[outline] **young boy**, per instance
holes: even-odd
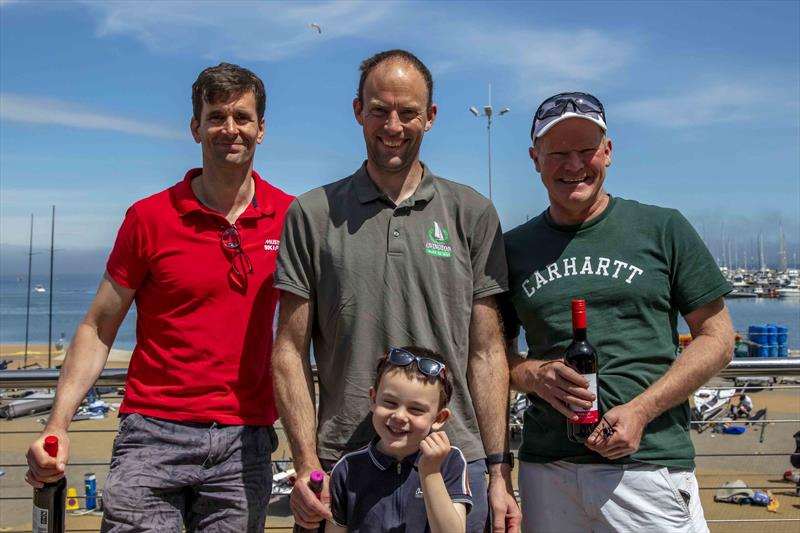
[[[466,515],[472,505],[467,476],[467,463],[459,448],[451,447],[445,433],[440,431],[451,413],[447,406],[452,391],[441,356],[427,349],[416,347],[390,348],[378,365],[376,379],[369,392],[373,423],[377,436],[367,447],[343,456],[331,472],[331,510],[333,517],[327,524],[325,533],[403,531],[407,533],[452,533],[465,531]]]

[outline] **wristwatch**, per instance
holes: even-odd
[[[487,455],[486,460],[486,465],[504,464],[508,464],[513,470],[514,464],[514,454],[507,452],[505,453],[499,453],[491,454]]]

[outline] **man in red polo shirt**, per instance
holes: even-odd
[[[121,420],[104,489],[103,531],[217,531],[263,531],[271,486],[270,456],[278,442],[272,426],[277,417],[270,368],[273,316],[278,294],[272,283],[283,217],[292,198],[260,178],[252,168],[254,152],[264,137],[265,90],[262,81],[247,69],[224,63],[203,71],[193,86],[191,133],[202,149],[203,168],[190,170],[181,182],[168,189],[135,203],[127,212],[94,301],[76,331],[61,372],[54,407],[44,432],[29,448],[27,481],[35,486],[63,477],[69,450],[68,426],[76,409],[101,372],[118,329],[132,302],[137,302],[137,342],[129,367]],[[61,441],[58,457],[52,460],[42,449],[45,435],[57,435]]]

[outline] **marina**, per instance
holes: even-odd
[[[756,411],[763,410],[766,415],[757,420],[732,420],[728,415],[732,395],[721,394],[725,399],[713,415],[696,419],[691,434],[697,454],[697,477],[706,518],[713,533],[740,533],[769,530],[774,533],[795,532],[800,521],[800,501],[794,480],[784,478],[787,471],[792,472],[789,458],[796,450],[794,435],[799,425],[800,399],[800,358],[737,362],[706,385],[708,391],[735,389],[748,394]],[[67,514],[67,531],[99,531],[101,513],[98,507],[87,509],[91,497],[101,506],[103,485],[108,472],[108,461],[118,424],[114,411],[122,400],[117,387],[122,383],[130,352],[115,350],[100,384],[108,388],[102,399],[111,410],[106,417],[78,417],[71,427],[70,462],[67,469],[68,486],[75,489],[76,509]],[[2,531],[18,533],[31,531],[30,488],[23,479],[25,468],[24,453],[34,436],[40,432],[46,412],[0,421],[0,467],[6,474],[0,478],[0,527]],[[290,488],[286,482],[292,468],[291,457],[282,428],[278,422],[279,446],[273,457],[274,484],[266,527],[267,531],[290,532],[293,525],[287,497]],[[734,481],[744,483],[747,491],[767,493],[780,504],[775,513],[762,506],[714,501],[724,484]],[[0,353],[0,358],[11,358],[13,367],[19,360],[18,347],[6,345]],[[94,473],[97,492],[85,496],[83,481],[87,473]],[[26,383],[4,381],[7,376],[0,374],[0,392],[9,393],[4,384],[20,387]],[[36,379],[27,382],[27,386],[40,386],[48,382],[46,376],[41,375]],[[515,452],[521,443],[516,432],[510,443]],[[34,362],[46,362],[44,355],[33,355]],[[45,346],[33,346],[36,353],[43,354]],[[727,432],[725,428],[742,428],[735,432]]]
[[[800,270],[796,269],[775,270],[767,269],[750,271],[743,269],[730,270],[723,267],[722,272],[733,286],[732,292],[726,296],[727,299],[766,298],[800,299]]]
[[[800,412],[800,377],[775,375],[767,377],[717,377],[696,395],[692,403],[698,413],[691,436],[698,453],[698,477],[703,505],[712,532],[762,531],[767,526],[776,533],[795,531],[800,518],[800,501],[793,484],[782,477],[791,468],[788,458],[794,450],[793,435],[800,426],[796,413]],[[30,488],[24,481],[24,454],[33,436],[41,430],[41,420],[46,418],[52,391],[40,388],[22,401],[10,397],[19,393],[0,389],[3,419],[0,423],[0,469],[6,473],[0,480],[0,527],[5,531],[30,531]],[[53,285],[53,329],[70,333],[53,346],[47,347],[49,310],[47,298],[30,298],[30,325],[29,368],[46,368],[48,351],[52,352],[54,366],[60,365],[71,334],[93,297],[100,275],[82,274],[57,276]],[[73,422],[71,456],[67,474],[82,495],[80,482],[86,472],[93,472],[100,492],[107,474],[107,463],[118,422],[114,412],[122,399],[112,381],[121,384],[119,376],[103,383],[103,398],[88,398]],[[800,299],[781,293],[779,297],[756,296],[726,300],[736,330],[745,340],[753,324],[784,324],[788,333],[785,340],[792,358],[763,358],[767,363],[796,362],[800,343]],[[0,276],[0,359],[12,370],[23,366],[25,348],[20,333],[24,331],[28,286],[23,277]],[[288,505],[288,475],[291,471],[291,454],[279,426],[281,444],[273,456],[275,481],[267,525],[267,531],[290,531],[292,520]],[[746,484],[749,490],[764,487],[783,504],[778,514],[768,513],[764,507],[734,505],[714,501],[714,495],[724,483],[738,480]],[[767,289],[790,288],[796,281],[796,271],[726,272],[737,288],[749,293],[760,287]],[[107,372],[125,372],[135,341],[135,314],[131,312],[120,330],[107,365]],[[78,496],[79,509],[68,514],[68,531],[97,531],[101,512],[85,509],[83,496]],[[763,420],[739,425],[725,420],[741,394],[747,393],[755,413],[764,410]],[[520,445],[520,433],[513,423],[516,410],[519,423],[525,404],[524,397],[510,397],[512,408],[512,450]],[[677,327],[684,336],[689,331],[682,319]],[[731,426],[742,432],[736,435],[724,433]]]

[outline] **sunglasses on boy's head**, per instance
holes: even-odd
[[[387,354],[386,358],[388,362],[396,366],[404,367],[416,361],[418,370],[424,375],[433,378],[442,377],[442,380],[446,382],[446,368],[444,364],[436,360],[430,358],[420,357],[408,351],[401,348],[390,348]]]

